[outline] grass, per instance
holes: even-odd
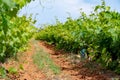
[[[41,47],[37,45],[37,43],[35,40],[34,44],[35,42],[36,52],[33,56],[33,61],[36,65],[37,64],[38,67],[44,71],[49,72],[47,71],[51,71],[55,74],[59,74],[60,72],[60,67],[56,65],[52,59],[50,58],[50,54],[45,52],[42,48],[41,50]]]

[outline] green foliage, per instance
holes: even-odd
[[[6,22],[2,20],[2,23],[0,27],[0,34],[1,32],[0,37],[0,44],[3,46],[0,46],[0,60],[1,58],[0,62],[1,61],[3,60],[3,62],[6,57],[8,57],[15,56],[17,52],[21,49],[23,49],[26,45],[26,44],[28,41],[32,36],[34,31],[32,26],[31,25],[29,21],[27,21],[25,17],[20,17],[22,18],[15,17],[17,18],[12,18],[12,19],[8,21],[7,19]],[[5,16],[4,18],[6,19]]]
[[[13,0],[19,7],[20,8],[24,6],[26,4],[32,0]]]
[[[8,17],[13,17],[14,16],[15,17],[19,9],[23,7],[26,3],[30,2],[32,0],[0,0],[0,13],[2,13],[8,15],[10,16]]]
[[[26,19],[26,17],[22,16],[24,17],[17,17],[17,15],[16,15],[18,10],[20,9],[18,8],[22,7],[23,3],[22,3],[23,1],[26,2],[26,0],[16,0],[18,1],[14,0],[15,1],[11,0],[0,0],[0,62],[4,62],[6,58],[13,57],[11,56],[16,56],[16,53],[25,48],[28,41],[32,36],[34,31],[33,22],[31,19]],[[19,7],[19,5],[20,5],[22,6]]]
[[[27,43],[32,36],[34,32],[34,28],[32,24],[35,23],[30,19],[26,19],[26,17],[22,16],[24,17],[17,17],[17,14],[18,10],[28,2],[30,2],[30,0],[0,0],[0,63],[5,61],[7,57],[8,58],[11,57],[16,56],[16,53],[20,51],[25,49]],[[6,74],[6,69],[4,67],[0,67],[0,76],[3,78],[5,78],[7,73]],[[15,68],[11,68],[7,71],[10,73],[17,73],[17,70]]]
[[[10,17],[4,14],[1,14],[0,18],[1,22],[0,27],[0,45],[1,43],[0,50],[0,60],[1,58],[0,62],[1,61],[5,59],[5,57],[15,56],[16,52],[18,52],[19,49],[24,47],[27,42],[31,37],[33,32],[32,29],[34,27],[31,27],[30,22],[31,21],[27,21],[25,17],[17,18],[19,17],[14,17],[10,19],[8,18]]]
[[[106,6],[104,1],[102,1],[102,5],[99,5],[95,7],[94,12],[89,15],[89,16],[87,15],[83,12],[81,12],[81,17],[75,20],[74,20],[70,18],[63,24],[62,23],[58,23],[55,25],[49,25],[49,26],[39,30],[41,31],[36,35],[36,39],[45,40],[51,43],[56,45],[58,47],[70,52],[79,53],[81,50],[86,49],[89,56],[93,60],[95,60],[103,64],[103,66],[108,67],[108,68],[117,71],[115,72],[119,72],[120,66],[120,13],[113,11],[110,10],[110,7]]]
[[[5,78],[6,77],[6,73],[7,73],[5,68],[1,66],[0,67],[0,78]]]
[[[11,67],[8,69],[8,73],[13,74],[17,74],[18,72],[18,71],[15,67]]]

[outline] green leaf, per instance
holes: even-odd
[[[12,9],[16,7],[14,2],[11,0],[2,0],[2,2],[6,4],[7,7],[8,5],[8,8]]]
[[[18,70],[14,67],[10,67],[8,70],[8,71],[10,74],[14,74],[18,73]]]
[[[4,67],[0,67],[0,74],[2,77],[3,78],[7,77],[6,76],[6,71]]]

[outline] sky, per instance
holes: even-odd
[[[32,1],[21,9],[19,12],[19,16],[26,15],[27,17],[31,15],[32,15],[32,19],[37,20],[36,24],[35,25],[36,27],[40,27],[44,24],[54,24],[56,23],[56,19],[57,19],[61,22],[65,22],[67,18],[68,17],[72,17],[74,19],[78,18],[80,15],[80,10],[81,8],[83,12],[84,11],[86,14],[90,14],[93,10],[93,8],[97,5],[101,4],[101,0],[35,0],[33,1]],[[120,0],[105,0],[107,6],[110,6],[112,10],[116,10],[116,11],[120,12]]]

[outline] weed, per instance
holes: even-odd
[[[40,69],[46,70],[48,71],[46,72],[51,71],[55,74],[59,74],[60,72],[60,67],[56,65],[52,59],[50,57],[49,53],[47,53],[43,50],[36,44],[35,47],[36,45],[36,54],[33,55],[33,60],[35,64],[37,64]]]

